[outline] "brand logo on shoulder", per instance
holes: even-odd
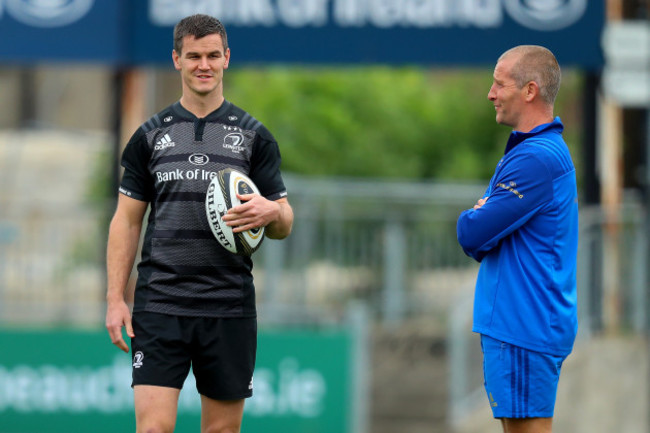
[[[173,116],[167,116],[162,120],[167,123],[173,120]]]
[[[134,354],[133,359],[133,368],[141,368],[143,365],[144,354],[140,351],[139,351]]]
[[[165,134],[161,139],[157,141],[155,147],[154,145],[154,150],[162,150],[166,148],[173,147],[175,146],[175,142],[171,140],[169,134]]]
[[[193,164],[193,165],[197,165],[201,166],[206,164],[210,161],[208,155],[201,153],[195,153],[189,156],[189,162]]]
[[[524,194],[520,192],[517,188],[517,186],[516,182],[512,181],[510,181],[508,186],[504,183],[498,183],[496,186],[511,192],[515,195],[520,199],[524,199]]]

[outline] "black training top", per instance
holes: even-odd
[[[257,120],[228,101],[224,101],[221,107],[204,118],[199,119],[176,102],[146,121],[132,136],[122,155],[122,165],[125,169],[119,193],[151,204],[136,287],[134,311],[146,311],[185,316],[218,317],[252,317],[256,315],[251,258],[230,253],[217,242],[209,227],[205,210],[205,198],[209,183],[219,170],[230,167],[248,175],[267,199],[276,200],[287,195],[279,169],[281,159],[277,143],[269,131]]]

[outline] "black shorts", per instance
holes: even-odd
[[[217,400],[233,400],[252,397],[252,379],[256,356],[257,338],[257,325],[256,318],[212,318],[176,316],[147,312],[135,312],[133,316],[133,327],[135,336],[131,341],[133,366],[132,371],[133,385],[151,385],[171,387],[181,389],[191,366],[195,377],[197,390],[202,395]]]

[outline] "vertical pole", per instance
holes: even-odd
[[[601,201],[605,219],[603,226],[603,257],[602,266],[603,288],[603,322],[605,332],[614,333],[620,329],[620,271],[621,267],[620,240],[620,216],[622,199],[623,179],[622,175],[623,165],[622,153],[623,119],[623,109],[612,101],[600,98],[598,105],[600,109],[599,118],[600,134],[598,138],[599,164],[599,171],[601,178]],[[625,17],[626,7],[624,0],[609,0],[606,4],[606,21],[620,21]]]
[[[597,172],[596,132],[597,100],[597,96],[599,81],[599,74],[592,71],[585,71],[584,76],[583,99],[583,142],[584,192],[585,204],[590,205],[597,205],[600,201],[600,187]]]
[[[275,240],[267,239],[262,247],[264,254],[264,288],[265,298],[263,303],[266,308],[266,313],[269,314],[269,320],[273,322],[281,322],[283,313],[280,308],[283,302],[279,297],[279,292],[287,251],[285,242]]]
[[[645,144],[643,157],[645,169],[643,194],[644,216],[645,244],[645,259],[644,266],[650,258],[650,101],[648,101],[645,112]],[[645,316],[645,331],[648,337],[648,345],[650,349],[650,271],[646,265],[643,269],[645,273],[644,284],[645,282],[645,298],[644,296],[645,306],[644,310]],[[647,78],[650,82],[650,68],[647,71]],[[647,52],[648,58],[650,58],[650,52]],[[650,415],[649,417],[649,426],[650,424]],[[650,3],[648,7],[650,10]]]
[[[602,254],[601,230],[600,217],[593,212],[601,202],[600,182],[598,175],[597,129],[599,73],[592,71],[584,71],[583,98],[583,138],[582,147],[583,167],[584,203],[581,203],[581,214],[580,218],[582,227],[580,243],[582,247],[579,255],[578,296],[580,319],[580,332],[582,336],[588,336],[594,331],[602,331],[602,294],[603,282],[600,258]]]
[[[112,76],[112,94],[113,94],[111,110],[112,121],[110,126],[112,137],[112,143],[110,152],[111,156],[110,161],[110,199],[107,199],[105,210],[106,214],[104,220],[106,225],[103,229],[104,233],[108,234],[108,226],[117,203],[118,191],[120,180],[120,168],[119,161],[121,153],[122,113],[124,78],[124,72],[120,67],[113,69]],[[106,263],[106,244],[101,242],[98,246],[103,263]],[[104,284],[107,284],[107,271],[106,266],[102,266],[103,278]],[[100,310],[99,318],[105,314],[105,304],[100,304]],[[105,285],[103,297],[106,292],[107,287]]]
[[[38,122],[36,109],[38,96],[36,80],[36,66],[29,66],[25,66],[21,69],[21,73],[19,78],[19,82],[21,98],[20,99],[19,124],[21,128],[29,128]]]
[[[645,151],[643,157],[645,168],[645,182],[643,194],[644,200],[644,228],[646,237],[645,242],[645,256],[643,264],[647,264],[650,257],[650,101],[646,101],[645,134]],[[645,309],[644,307],[645,317],[646,350],[650,359],[650,271],[646,265],[642,268],[645,273]],[[650,25],[650,3],[646,2],[645,6],[644,17],[646,21],[646,25]],[[646,431],[650,432],[650,410],[648,410],[646,420]],[[646,79],[650,82],[650,68],[646,67]],[[646,46],[646,59],[650,59],[650,47]],[[650,386],[646,385],[647,391],[648,401],[650,401]],[[650,370],[647,374],[650,375]]]
[[[471,319],[473,302],[471,298],[460,298],[452,308],[449,319],[448,337],[447,342],[449,346],[449,383],[448,381],[450,399],[449,406],[449,418],[454,426],[460,421],[465,414],[464,403],[471,390],[469,385],[468,376],[469,339],[467,330],[468,328],[468,323]]]
[[[112,133],[113,137],[112,156],[111,160],[114,164],[111,179],[111,190],[114,198],[117,198],[118,191],[120,180],[120,176],[119,161],[121,156],[122,142],[122,109],[124,101],[124,85],[126,73],[123,69],[119,68],[114,70],[112,79],[113,83],[112,120]]]
[[[351,361],[352,381],[351,379],[352,410],[350,424],[350,433],[368,433],[369,411],[369,392],[371,372],[371,351],[369,333],[369,316],[366,304],[358,302],[349,304],[347,311],[348,321],[352,330],[351,349]]]
[[[603,282],[603,307],[604,331],[610,333],[616,333],[620,328],[621,319],[620,278],[621,267],[620,234],[622,193],[622,127],[623,111],[611,101],[604,100],[599,104],[602,110],[600,122],[602,135],[599,142],[600,158],[600,171],[602,179],[602,204],[605,218],[603,230],[604,237],[602,270]]]
[[[645,174],[645,181],[643,194],[644,200],[644,228],[646,237],[645,242],[645,262],[642,264],[647,264],[650,257],[650,100],[646,107],[645,130],[645,150],[644,154]],[[650,271],[646,265],[643,269],[645,273],[645,297],[644,301],[646,348],[648,357],[650,360]],[[650,410],[648,410],[646,420],[647,427],[646,431],[650,432]],[[646,385],[646,391],[649,403],[650,401],[650,386]],[[650,80],[650,68],[647,70],[648,80]],[[647,373],[650,377],[650,371]],[[650,10],[650,3],[648,7]],[[650,370],[650,363],[648,364]],[[650,59],[650,53],[648,55]]]
[[[406,256],[406,244],[404,222],[400,219],[394,217],[389,219],[385,222],[384,239],[384,273],[383,302],[384,322],[391,325],[397,324],[403,318],[405,307],[405,297],[404,292]]]

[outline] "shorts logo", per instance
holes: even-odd
[[[489,397],[490,405],[493,407],[497,407],[498,405],[493,396],[492,393],[489,393]]]
[[[248,386],[248,388],[249,390],[253,390],[253,379],[252,377]]]
[[[139,351],[135,353],[133,359],[133,368],[139,368],[143,366],[143,362],[144,356],[143,352]]]

